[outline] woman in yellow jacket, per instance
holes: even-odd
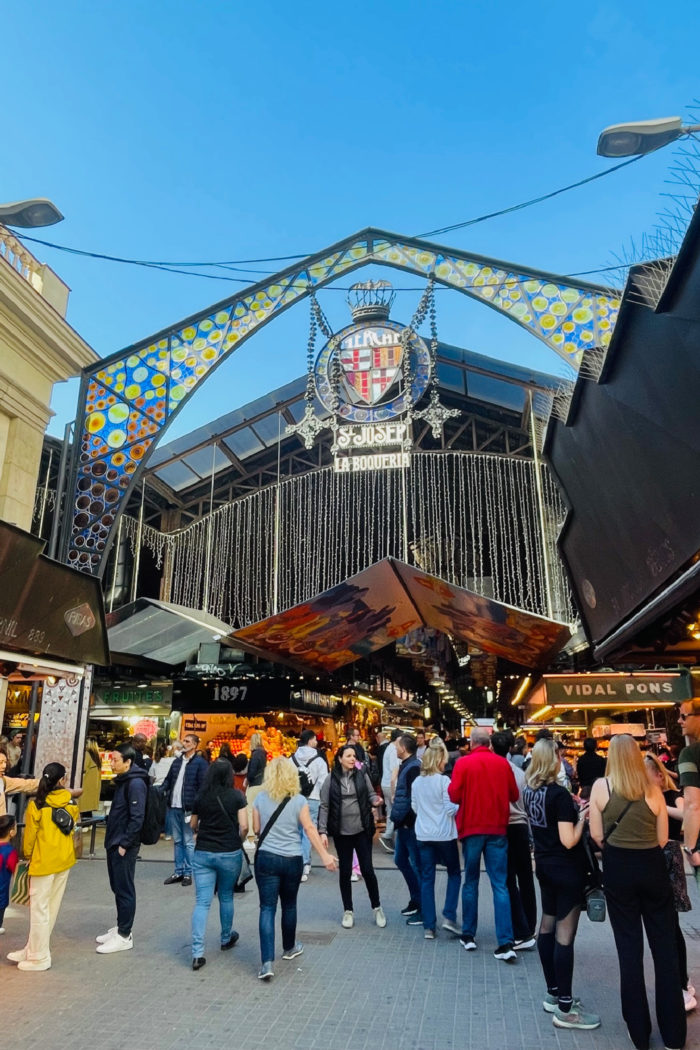
[[[64,893],[69,873],[76,860],[73,842],[72,828],[79,820],[79,811],[65,785],[66,769],[59,763],[49,763],[44,769],[35,798],[28,802],[24,838],[24,853],[29,859],[30,891],[30,932],[25,948],[8,954],[8,960],[19,963],[18,968],[25,971],[44,971],[51,967],[50,938]],[[65,831],[59,826],[54,815],[57,810],[67,811],[74,824]]]

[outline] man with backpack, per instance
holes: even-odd
[[[114,796],[107,819],[104,844],[107,857],[107,865],[111,889],[115,897],[117,909],[117,925],[104,934],[97,937],[97,953],[109,954],[133,948],[132,929],[136,906],[134,875],[146,810],[148,790],[148,773],[137,765],[137,753],[130,743],[125,743],[116,748],[109,757],[114,776]]]
[[[313,823],[316,827],[320,804],[320,793],[322,785],[329,773],[326,763],[317,750],[317,737],[313,730],[304,730],[300,735],[298,747],[291,759],[299,774],[301,794],[306,798]],[[302,828],[302,851],[303,863],[302,882],[307,881],[311,871],[311,845],[306,833]]]
[[[206,759],[198,753],[199,737],[193,733],[188,733],[183,739],[183,752],[172,764],[163,784],[163,791],[169,801],[174,851],[174,872],[163,881],[165,885],[180,883],[186,887],[192,885],[192,864],[194,853],[194,837],[190,822],[195,800],[204,782],[208,767]]]

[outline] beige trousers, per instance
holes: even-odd
[[[50,948],[50,939],[61,904],[70,871],[68,870],[52,875],[30,877],[30,928],[29,937],[26,947],[26,960],[40,962],[51,961]]]

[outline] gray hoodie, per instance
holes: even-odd
[[[323,758],[320,757],[316,749],[306,745],[297,748],[294,757],[300,766],[306,767],[308,773],[314,785],[311,795],[309,796],[310,800],[320,800],[320,795],[321,787],[324,781],[329,774],[328,768]]]

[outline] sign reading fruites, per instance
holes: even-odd
[[[615,701],[626,703],[638,702],[640,706],[650,703],[662,701],[679,703],[692,696],[692,687],[689,675],[682,673],[668,674],[601,674],[579,675],[545,675],[544,680],[548,705],[569,704],[574,707],[576,701],[589,704],[597,700],[603,703]]]
[[[337,473],[351,473],[379,469],[389,469],[404,468],[410,466],[410,454],[405,449],[408,429],[406,423],[393,423],[393,424],[340,427],[337,433],[337,452],[334,457],[334,468]]]

